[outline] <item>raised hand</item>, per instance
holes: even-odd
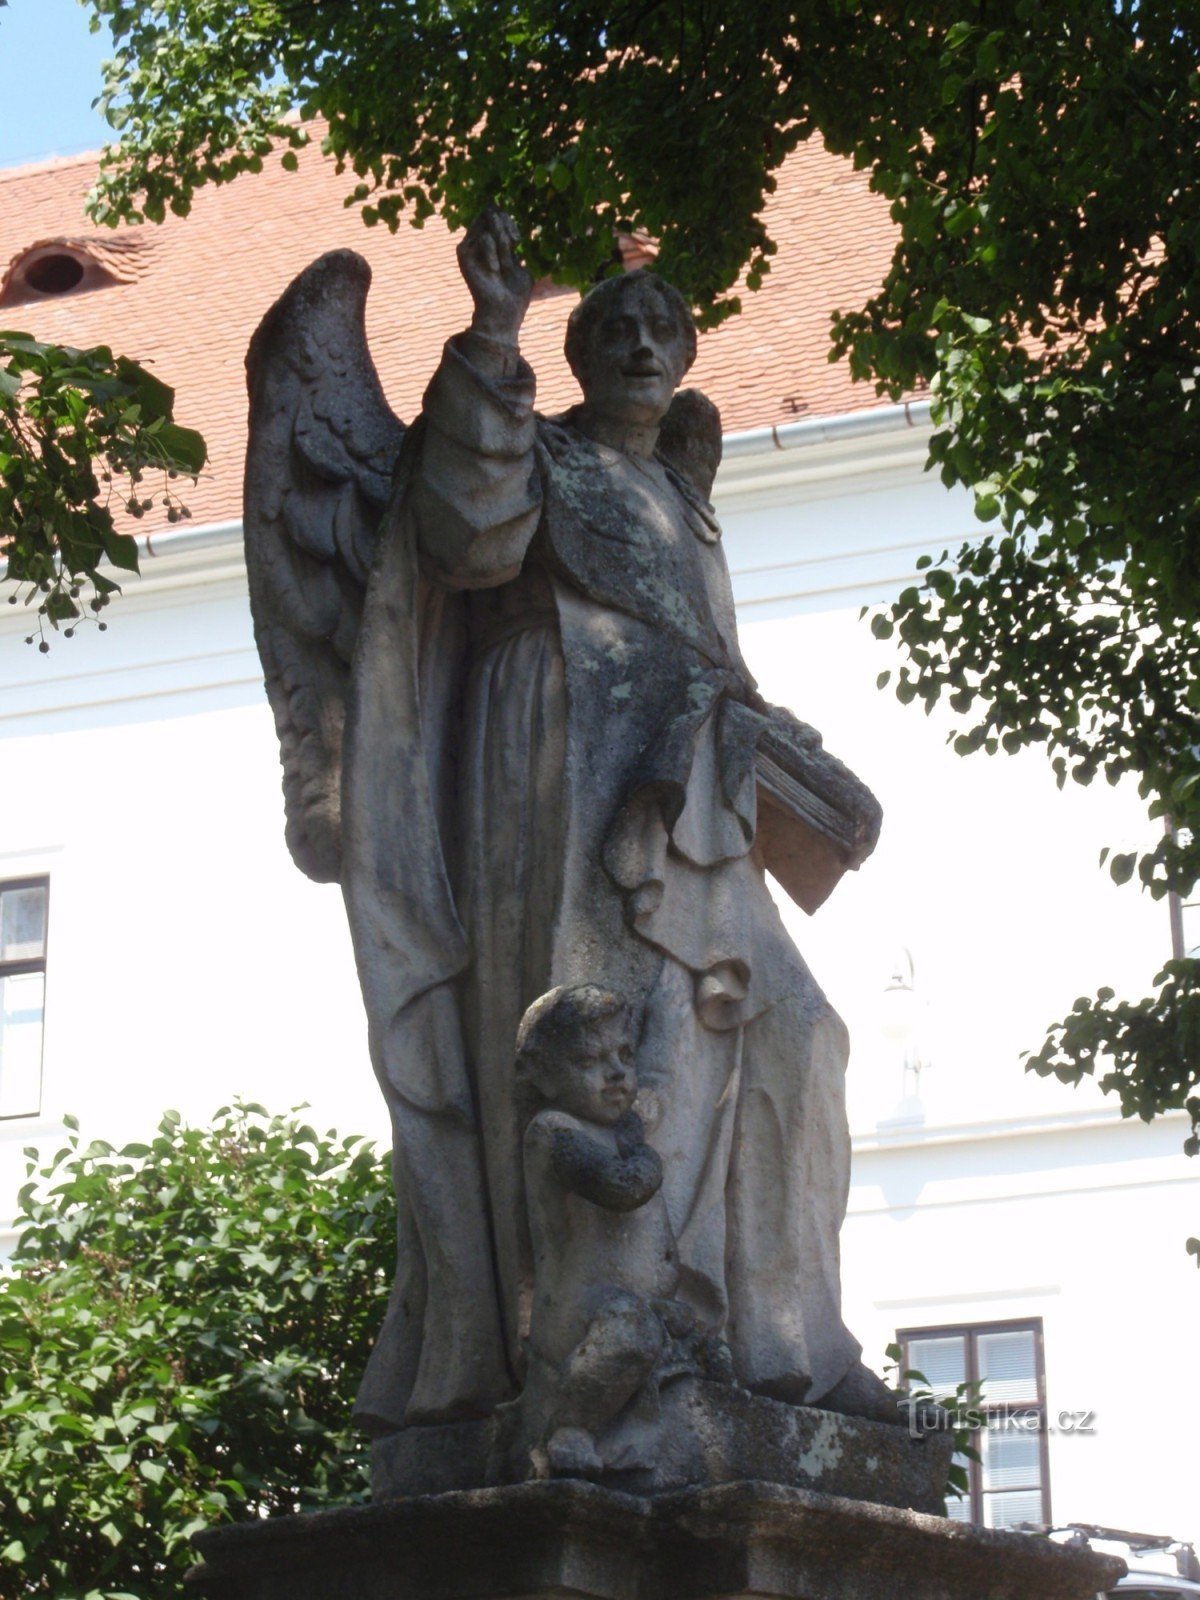
[[[457,249],[460,269],[471,293],[475,307],[472,327],[475,332],[508,342],[515,342],[532,294],[532,277],[519,261],[517,228],[511,218],[494,206],[489,206],[469,227]]]

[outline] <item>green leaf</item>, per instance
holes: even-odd
[[[194,476],[199,474],[207,461],[207,451],[204,439],[197,431],[172,424],[162,427],[157,436],[157,441],[165,459],[172,467],[183,473]]]
[[[137,572],[139,568],[139,558],[137,542],[132,536],[119,534],[113,531],[107,531],[101,536],[104,552],[113,565],[123,570]]]
[[[174,390],[137,363],[126,358],[119,358],[116,363],[117,374],[131,389],[144,418],[148,421],[171,418],[174,402]]]
[[[1113,855],[1109,864],[1109,871],[1113,882],[1119,885],[1126,883],[1132,878],[1137,857],[1135,852],[1127,852]]]

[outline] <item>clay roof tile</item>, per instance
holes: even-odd
[[[93,254],[107,268],[107,285],[31,302],[0,315],[43,339],[79,345],[103,344],[146,363],[177,390],[176,417],[206,435],[211,460],[203,480],[185,495],[197,525],[239,516],[246,410],[243,358],[250,336],[265,310],[298,272],[324,250],[348,246],[366,257],[374,273],[368,304],[368,336],[385,391],[401,419],[412,419],[446,338],[464,325],[469,303],[456,266],[453,238],[439,219],[395,233],[364,227],[357,210],[343,207],[347,183],[314,146],[301,153],[298,173],[270,165],[260,175],[199,192],[187,219],[170,216],[158,228],[123,228],[97,235],[84,217],[84,199],[96,176],[95,155],[0,172],[0,262],[18,260],[38,244],[56,241]],[[895,237],[885,204],[869,191],[866,176],[812,141],[788,161],[766,214],[778,251],[760,292],[743,296],[744,312],[703,337],[690,380],[718,404],[727,433],[881,405],[870,386],[852,384],[846,364],[828,362],[831,312],[863,304],[883,278]],[[550,293],[533,300],[522,345],[539,376],[539,407],[560,410],[579,397],[562,354],[563,333],[574,295]]]

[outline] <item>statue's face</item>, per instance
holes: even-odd
[[[583,1120],[610,1126],[619,1121],[632,1107],[636,1091],[636,1077],[633,1054],[625,1018],[615,1018],[584,1028],[558,1063],[552,1098],[560,1107]]]
[[[687,347],[684,332],[660,295],[648,286],[632,284],[628,292],[619,297],[592,331],[587,348],[587,367],[583,387],[587,409],[620,423],[655,426],[665,414],[687,367]]]

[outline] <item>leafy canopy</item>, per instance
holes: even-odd
[[[206,448],[200,435],[173,422],[174,392],[131,359],[114,356],[106,346],[86,350],[41,343],[22,332],[0,331],[0,557],[5,563],[3,575],[15,585],[8,597],[12,604],[36,602],[35,628],[26,641],[48,651],[45,623],[70,635],[87,610],[99,615],[119,585],[99,569],[104,561],[124,571],[138,571],[137,542],[117,529],[113,506],[139,518],[152,508],[154,500],[141,498],[144,475],[154,468],[165,474],[162,502],[172,523],[190,515],[168,484],[179,475],[197,476],[206,461]]]
[[[278,1514],[366,1497],[365,1441],[347,1431],[353,1393],[382,1314],[394,1261],[394,1215],[387,1166],[370,1145],[240,1105],[218,1110],[209,1129],[192,1129],[168,1112],[149,1145],[81,1145],[76,1133],[40,1171],[32,1148],[12,1270],[0,1276],[0,1592],[10,1598],[164,1600],[192,1563],[189,1535],[215,1522]]]
[[[327,119],[327,147],[354,175],[346,202],[391,227],[439,212],[459,226],[493,200],[516,216],[533,270],[580,285],[613,268],[613,233],[640,229],[658,242],[660,268],[716,323],[764,279],[774,248],[761,213],[783,159],[813,133],[869,173],[897,225],[895,255],[877,295],[833,318],[832,353],[893,398],[927,383],[933,398],[932,462],[948,485],[969,485],[988,534],[951,557],[948,551],[873,626],[907,651],[895,685],[902,701],[948,702],[961,717],[959,752],[1045,746],[1061,782],[1135,777],[1152,814],[1169,826],[1156,850],[1111,859],[1113,879],[1186,895],[1200,876],[1200,595],[1196,374],[1200,361],[1200,12],[1185,0],[921,0],[921,4],[765,0],[735,9],[705,0],[617,0],[602,9],[576,0],[387,0],[343,6],[286,0],[90,0],[117,37],[103,102],[121,139],[93,199],[97,218],[185,214],[198,187],[259,169],[275,150],[289,167],[310,133],[293,114]],[[1129,1114],[1200,1106],[1200,965],[1173,960],[1148,1000],[1080,999],[1030,1064],[1069,1081],[1101,1068]]]
[[[84,350],[39,342],[23,332],[0,332],[0,557],[6,558],[11,603],[35,604],[35,631],[42,650],[49,649],[42,624],[72,632],[85,607],[99,615],[119,585],[99,568],[106,561],[119,570],[138,571],[136,539],[118,529],[114,510],[138,519],[153,508],[154,498],[145,497],[144,478],[151,472],[163,474],[162,504],[171,523],[189,515],[170,485],[181,473],[195,478],[205,462],[205,444],[198,434],[173,422],[174,391],[141,366],[102,347]]]

